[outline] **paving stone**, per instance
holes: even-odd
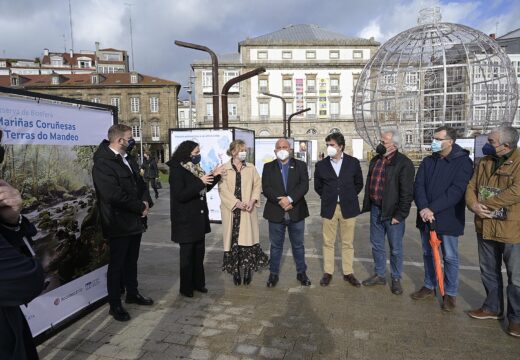
[[[259,355],[269,359],[283,359],[285,352],[284,350],[270,347],[261,347],[259,354]]]
[[[172,333],[162,340],[165,342],[170,343],[183,345],[188,343],[190,340],[192,336],[190,334],[180,333]]]
[[[235,347],[235,352],[245,355],[252,355],[256,354],[259,349],[259,347],[251,345],[245,344],[238,344],[236,348]]]

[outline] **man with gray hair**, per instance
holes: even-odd
[[[362,212],[370,212],[370,237],[374,262],[374,275],[363,281],[363,286],[386,285],[386,263],[385,234],[388,239],[390,248],[391,290],[393,294],[400,295],[403,291],[400,281],[403,264],[403,249],[402,244],[405,228],[405,220],[409,214],[412,200],[413,200],[414,168],[412,161],[398,151],[399,135],[397,129],[386,129],[381,132],[381,139],[375,150],[377,154],[370,162],[365,188],[365,193]]]
[[[517,129],[507,125],[503,125],[488,134],[488,142],[483,146],[482,151],[485,156],[481,160],[466,190],[466,202],[469,209],[475,213],[475,225],[477,236],[481,277],[486,293],[486,297],[482,306],[478,309],[467,312],[469,316],[476,319],[502,319],[504,310],[503,283],[501,268],[503,260],[506,266],[508,279],[506,292],[508,304],[507,311],[508,324],[507,333],[513,336],[520,337],[520,183],[520,152],[517,147],[519,137]]]

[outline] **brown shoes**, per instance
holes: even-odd
[[[499,320],[503,319],[503,315],[488,311],[482,308],[478,308],[480,309],[473,310],[468,312],[467,315],[475,319],[482,319],[480,320],[489,319]]]
[[[507,328],[507,333],[512,336],[519,337],[520,337],[520,323],[516,323],[511,321],[509,321],[508,330]]]
[[[324,273],[320,281],[320,285],[323,286],[327,286],[329,285],[332,278],[332,275],[327,273]]]
[[[361,282],[355,277],[353,273],[345,275],[343,275],[344,282],[345,281],[349,282],[352,286],[357,287],[361,287]]]
[[[442,310],[445,311],[450,312],[455,309],[456,305],[456,298],[455,296],[445,295],[443,298],[443,303],[441,307]]]
[[[435,290],[427,288],[428,287],[422,286],[421,289],[415,292],[410,295],[412,299],[417,300],[421,300],[436,296],[435,295]]]

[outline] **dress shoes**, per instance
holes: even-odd
[[[125,301],[125,303],[129,304],[146,305],[146,306],[153,305],[154,302],[151,298],[140,295],[142,294],[137,293],[136,295],[129,295],[127,294]]]
[[[306,272],[301,272],[303,273],[298,273],[296,279],[300,282],[302,286],[309,286],[311,285],[311,281],[310,280],[306,274]]]
[[[250,284],[252,280],[252,276],[251,269],[245,269],[244,272],[243,283],[244,285],[248,285]]]
[[[384,285],[386,285],[386,279],[383,277],[379,276],[376,274],[374,274],[374,275],[367,279],[362,282],[362,285],[365,286]]]
[[[353,273],[345,275],[343,275],[344,282],[345,281],[351,284],[352,286],[357,287],[361,287],[361,282],[355,277]]]
[[[320,285],[323,286],[327,286],[329,285],[332,278],[332,274],[324,273],[320,281]]]
[[[488,319],[497,320],[502,320],[503,318],[503,314],[496,313],[480,308],[478,309],[472,310],[467,313],[468,315],[469,316],[475,319],[484,320]]]
[[[441,307],[442,310],[448,312],[450,312],[454,310],[456,306],[456,296],[444,295],[443,299],[443,303]]]
[[[410,295],[412,299],[417,300],[421,300],[435,297],[435,291],[434,289],[430,289],[424,286],[422,286],[419,290],[415,292]]]
[[[123,305],[116,305],[114,306],[110,306],[109,314],[116,320],[118,321],[125,322],[130,320],[130,316],[128,312],[121,306]]]
[[[509,324],[507,329],[507,333],[512,336],[519,337],[520,337],[520,323],[514,322],[510,320],[509,319]]]
[[[193,291],[187,292],[189,291],[184,291],[180,290],[179,292],[182,296],[190,298],[193,298],[194,296]]]
[[[241,276],[239,272],[233,274],[233,281],[235,286],[237,286],[241,285],[242,281]]]
[[[267,283],[267,287],[275,287],[279,280],[279,278],[277,274],[270,273]]]
[[[401,295],[403,292],[402,285],[401,287],[400,279],[392,279],[391,286],[391,292],[396,295]]]
[[[205,287],[201,287],[196,289],[195,290],[201,293],[208,293],[208,289]]]

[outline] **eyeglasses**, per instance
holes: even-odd
[[[445,139],[436,138],[434,137],[433,139],[438,141],[451,140],[450,138],[443,138]]]

